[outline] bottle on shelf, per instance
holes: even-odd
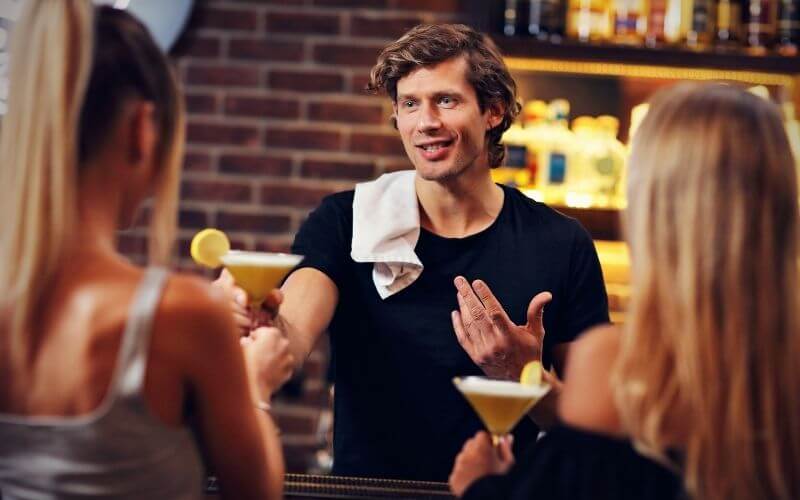
[[[599,180],[597,205],[604,207],[616,206],[616,195],[626,167],[627,155],[627,149],[618,139],[619,121],[616,117],[608,115],[600,115],[596,120],[600,140],[604,146],[604,156],[600,158],[596,164],[596,168]]]
[[[718,49],[727,50],[736,48],[740,45],[741,39],[741,5],[739,0],[718,0],[717,9],[717,23],[715,41],[715,45]]]
[[[505,8],[503,17],[504,21],[503,29],[503,33],[508,36],[523,36],[528,34],[527,29],[529,14],[529,0],[505,0]]]
[[[611,38],[613,31],[613,24],[610,0],[568,0],[567,23],[567,36],[585,42],[606,41]]]
[[[800,0],[780,0],[779,16],[777,29],[778,49],[779,54],[787,56],[794,56],[798,55],[800,43]]]
[[[647,19],[643,0],[614,0],[613,4],[614,32],[613,40],[617,43],[628,45],[641,45],[644,40],[647,29]]]
[[[744,41],[747,52],[756,55],[765,55],[773,43],[777,32],[777,0],[744,0],[743,16],[742,20],[744,35]]]
[[[666,10],[664,18],[664,38],[667,44],[678,44],[684,41],[691,26],[693,11],[692,0],[667,0],[666,5]]]
[[[557,43],[561,41],[565,35],[566,15],[565,0],[530,0],[529,8],[528,33],[540,40],[546,40]]]
[[[664,25],[667,9],[667,0],[650,0],[649,8],[647,16],[645,39],[645,45],[651,48],[658,47],[666,42],[665,36]]]
[[[575,146],[574,134],[568,128],[569,102],[563,99],[552,100],[549,106],[550,117],[548,125],[542,132],[542,141],[538,155],[539,160],[537,164],[536,187],[545,202],[558,204],[564,202],[565,190],[565,184],[570,166],[570,159]]]
[[[692,17],[690,26],[686,36],[686,44],[691,48],[697,50],[704,50],[711,46],[714,40],[716,23],[716,14],[717,8],[715,0],[694,0],[692,8]]]

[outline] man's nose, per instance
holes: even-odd
[[[418,123],[417,125],[420,132],[427,132],[439,129],[442,126],[437,107],[425,104],[421,106]]]

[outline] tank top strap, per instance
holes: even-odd
[[[153,320],[158,305],[161,297],[168,273],[165,268],[157,267],[146,268],[143,278],[136,291],[129,312],[119,352],[115,377],[115,396],[124,398],[140,395],[144,381]]]

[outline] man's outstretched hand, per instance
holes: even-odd
[[[457,291],[459,310],[451,313],[452,322],[458,341],[470,357],[484,372],[487,376],[510,380],[518,380],[521,370],[528,361],[541,360],[544,335],[543,316],[544,305],[553,298],[549,292],[540,292],[530,302],[527,313],[527,324],[518,326],[512,322],[486,283],[481,280],[476,280],[471,284],[460,275],[454,281]]]

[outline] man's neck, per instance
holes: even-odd
[[[455,178],[444,181],[429,181],[416,176],[415,187],[420,206],[420,220],[422,227],[440,236],[455,238],[465,237],[479,232],[489,227],[500,213],[504,200],[504,192],[500,187],[493,183],[488,169],[473,173],[465,173]]]

